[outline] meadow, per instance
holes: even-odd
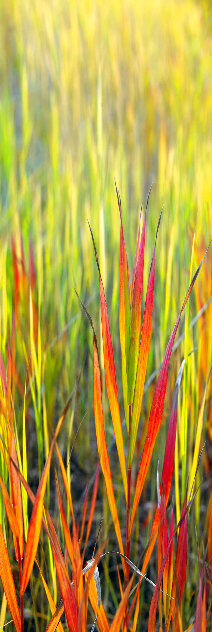
[[[210,2],[190,0],[109,1],[39,0],[3,0],[0,6],[0,564],[0,630],[61,630],[141,631],[211,631],[212,521],[211,463],[212,455],[211,377],[212,267],[211,172],[212,158],[212,11]]]

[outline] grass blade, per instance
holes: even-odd
[[[20,594],[23,595],[29,580],[33,566],[37,550],[39,539],[42,520],[44,498],[47,480],[49,472],[51,461],[54,445],[56,440],[65,416],[68,410],[73,395],[71,395],[58,422],[50,448],[49,454],[43,471],[36,495],[29,527],[27,540],[24,560],[23,571]]]
[[[96,339],[94,335],[93,342],[93,374],[94,396],[94,402],[95,424],[98,450],[106,487],[108,499],[119,546],[121,552],[124,553],[119,520],[113,488],[111,472],[107,447],[104,426],[102,404],[100,371]]]
[[[123,439],[119,407],[117,387],[115,367],[114,357],[109,322],[106,300],[100,270],[96,248],[92,231],[89,223],[89,226],[93,242],[94,249],[99,275],[100,297],[101,315],[104,361],[106,384],[108,397],[110,408],[116,443],[124,489],[126,499],[127,497],[127,481],[126,468]]]
[[[15,586],[8,554],[1,525],[0,526],[0,575],[7,601],[13,621],[16,632],[21,632],[21,621],[19,609],[16,595]]]
[[[156,438],[160,427],[162,416],[165,396],[168,376],[168,368],[171,354],[176,334],[182,314],[202,265],[208,249],[207,249],[204,256],[195,273],[191,282],[183,303],[178,317],[169,340],[157,382],[153,398],[148,425],[147,433],[140,463],[136,484],[131,520],[131,533],[137,508],[143,488],[147,472],[150,462]]]
[[[145,237],[145,232],[146,216],[144,220],[139,249],[138,257],[134,274],[134,281],[133,285],[131,314],[130,333],[130,337],[128,359],[127,367],[128,387],[128,405],[132,404],[134,392],[136,377],[138,357],[141,326],[142,306],[143,280],[144,257]]]
[[[120,341],[122,360],[122,378],[123,392],[125,415],[127,428],[129,432],[129,422],[128,391],[127,368],[129,344],[130,328],[131,304],[131,287],[130,282],[129,269],[124,237],[120,196],[116,187],[117,198],[118,202],[121,226],[120,227],[120,275],[119,298],[119,321]]]

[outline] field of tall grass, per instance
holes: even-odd
[[[0,6],[0,488],[0,630],[54,630],[114,632],[144,630],[209,632],[212,628],[210,605],[212,569],[212,494],[211,485],[212,433],[211,397],[212,321],[212,227],[211,210],[212,188],[212,12],[210,0],[160,0],[138,1],[66,0],[3,0]]]

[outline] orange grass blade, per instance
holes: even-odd
[[[114,618],[112,623],[110,627],[110,632],[119,632],[120,628],[125,616],[126,608],[128,602],[129,596],[134,578],[133,574],[126,588],[122,599],[117,610]]]
[[[49,513],[45,508],[45,514],[48,521],[49,527],[50,532],[49,532],[45,521],[43,517],[42,518],[42,524],[45,531],[51,541],[57,550],[60,550],[60,547],[56,532],[54,526],[53,522]],[[35,496],[24,477],[20,471],[17,467],[14,462],[12,462],[18,473],[20,479],[33,505],[35,504]]]
[[[30,520],[28,533],[25,553],[21,586],[20,591],[21,597],[24,593],[30,577],[34,562],[37,550],[40,534],[42,520],[44,496],[49,472],[54,445],[73,396],[73,393],[68,401],[58,422],[50,448],[48,457],[44,468],[36,495],[31,518]]]
[[[203,576],[199,575],[199,589],[197,601],[196,615],[195,620],[195,629],[194,627],[195,632],[203,632],[202,627],[202,577]],[[206,630],[206,626],[204,629]]]
[[[94,396],[94,404],[95,424],[98,449],[102,471],[104,476],[108,499],[109,504],[119,545],[120,553],[124,553],[119,520],[117,510],[113,488],[109,459],[104,426],[102,404],[100,371],[97,347],[95,335],[93,336],[93,374]]]
[[[147,432],[139,468],[136,485],[131,520],[131,533],[137,508],[143,488],[146,476],[150,462],[156,438],[160,427],[162,416],[165,396],[168,376],[168,368],[171,354],[176,334],[179,324],[181,316],[189,297],[194,284],[198,275],[207,252],[207,249],[205,254],[193,277],[186,295],[178,317],[169,340],[157,382],[155,390],[149,419]]]
[[[55,631],[57,627],[58,631],[62,632],[63,628],[61,623],[60,622],[61,617],[63,614],[64,610],[64,606],[62,605],[55,610],[55,611],[47,627],[45,632],[55,632]]]
[[[105,546],[105,541],[99,549],[95,557],[88,561],[86,566],[83,569],[83,574],[85,577],[85,588],[82,601],[79,612],[78,621],[78,629],[81,630],[82,626],[82,621],[85,625],[86,630],[87,609],[88,599],[88,595],[94,614],[94,616],[98,615],[98,627],[101,632],[109,632],[109,625],[105,611],[101,601],[101,589],[98,568],[98,564]],[[84,615],[84,621],[82,620]]]
[[[100,298],[102,333],[103,343],[104,361],[106,385],[111,415],[116,443],[122,477],[125,495],[127,499],[127,480],[125,459],[123,438],[120,414],[119,407],[117,387],[114,356],[109,323],[107,305],[100,270],[96,248],[92,231],[89,223],[89,226],[92,238],[94,249],[99,275]]]
[[[93,333],[93,381],[94,403],[94,411],[97,446],[102,470],[104,477],[108,499],[109,504],[119,545],[119,549],[123,555],[124,553],[123,545],[120,526],[116,504],[114,493],[109,459],[105,433],[103,414],[101,388],[101,380],[96,335],[91,317],[86,308],[80,300],[80,302],[89,320]],[[123,561],[123,567],[125,570],[125,565]],[[77,291],[76,293],[78,297]]]
[[[3,587],[6,597],[8,605],[16,632],[21,632],[21,621],[19,609],[17,599],[13,577],[10,563],[6,546],[2,529],[0,524],[0,575]]]
[[[61,497],[59,487],[57,476],[56,477],[56,487],[59,505],[60,513],[61,518],[62,522],[66,545],[68,553],[72,566],[72,568],[75,568],[75,559],[73,545],[68,525]]]
[[[94,485],[92,498],[89,516],[88,521],[87,529],[86,533],[86,537],[85,541],[83,557],[85,552],[88,540],[90,533],[92,523],[93,519],[94,509],[95,509],[97,493],[98,489],[99,473],[100,469],[99,462],[97,468],[96,472]]]
[[[17,522],[15,512],[10,500],[9,495],[2,479],[0,475],[0,483],[3,500],[6,511],[7,516],[11,531],[12,531],[14,539],[18,539],[19,537],[19,526]]]
[[[68,501],[73,523],[73,527],[75,533],[76,530],[75,519],[74,514],[71,492],[69,488],[69,485],[66,471],[62,458],[57,442],[55,443],[59,463],[61,471],[64,486],[66,494]]]
[[[143,282],[144,253],[145,241],[145,236],[146,216],[144,220],[140,243],[134,278],[132,298],[132,306],[130,330],[130,338],[128,358],[127,368],[128,388],[128,404],[132,404],[134,392],[136,377],[138,357],[141,326],[142,306]]]
[[[51,632],[55,632],[54,631],[58,625],[58,632],[64,632],[62,624],[60,621],[62,615],[64,611],[64,606],[60,604],[57,608],[52,597],[47,584],[44,577],[41,569],[35,557],[35,561],[40,573],[45,591],[49,604],[51,612],[53,616],[47,628],[48,632],[51,630]],[[49,627],[50,625],[51,623],[51,627]],[[54,623],[55,625],[52,624]]]

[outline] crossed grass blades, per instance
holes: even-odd
[[[204,260],[207,250],[192,279],[169,340],[154,391],[140,462],[137,469],[135,456],[139,444],[138,433],[151,336],[155,275],[156,244],[161,214],[158,223],[147,287],[143,316],[142,307],[145,236],[149,198],[148,196],[142,227],[142,212],[140,216],[132,280],[130,276],[124,237],[120,196],[116,187],[120,219],[120,257],[119,324],[122,365],[123,398],[128,439],[128,446],[125,445],[119,405],[114,356],[106,301],[97,252],[92,231],[90,226],[99,277],[101,320],[106,386],[122,481],[126,520],[126,534],[124,542],[115,496],[104,424],[100,368],[96,335],[91,317],[83,305],[93,330],[93,393],[96,437],[101,468],[104,478],[107,497],[119,548],[115,553],[122,560],[123,580],[117,566],[117,573],[121,599],[111,625],[101,601],[101,589],[97,562],[106,555],[105,542],[85,565],[85,554],[94,514],[98,489],[99,465],[96,472],[84,545],[82,546],[88,502],[88,489],[85,495],[81,528],[75,518],[70,484],[57,441],[59,433],[73,397],[71,395],[57,424],[35,496],[27,482],[27,467],[25,425],[23,420],[23,452],[21,457],[14,406],[17,377],[15,360],[16,332],[19,326],[19,289],[20,279],[15,267],[15,311],[13,317],[11,341],[8,333],[7,354],[7,368],[0,356],[1,396],[1,439],[0,446],[3,466],[0,485],[9,528],[13,537],[14,551],[18,569],[18,583],[14,578],[7,548],[4,525],[0,527],[0,576],[14,627],[17,632],[24,632],[24,598],[36,562],[52,615],[45,632],[65,629],[60,617],[64,614],[69,632],[86,631],[89,600],[95,616],[92,631],[97,624],[100,632],[136,631],[140,613],[140,585],[143,578],[155,586],[148,617],[148,632],[155,631],[157,608],[161,630],[178,632],[184,629],[182,604],[186,578],[188,535],[188,514],[194,495],[194,485],[200,451],[204,409],[208,379],[206,384],[199,418],[190,476],[184,497],[180,519],[175,527],[173,508],[169,519],[167,512],[173,474],[177,424],[177,401],[184,365],[183,361],[176,380],[169,419],[161,480],[157,477],[157,502],[149,542],[144,553],[141,571],[130,559],[134,525],[139,503],[147,476],[157,436],[161,426],[167,384],[169,363],[180,319]],[[71,530],[63,504],[57,474],[56,487],[65,545],[63,554],[51,516],[44,503],[52,456],[55,448],[68,504],[68,513],[71,517]],[[207,630],[209,614],[209,576],[211,549],[210,531],[212,514],[208,514],[208,559],[199,564],[199,586],[195,622],[195,632]],[[56,572],[62,598],[58,606],[52,596],[36,556],[41,533],[42,525],[49,541],[52,566]],[[39,383],[39,359],[37,355],[39,326],[34,294],[35,272],[31,253],[30,302],[30,353]],[[157,540],[157,585],[144,575]],[[33,506],[31,517],[28,525],[28,496]],[[25,348],[29,376],[33,369]],[[139,584],[132,588],[135,575],[139,575]],[[132,485],[132,468],[137,472]],[[176,554],[172,544],[176,536]],[[129,574],[130,566],[134,572],[130,580]]]

